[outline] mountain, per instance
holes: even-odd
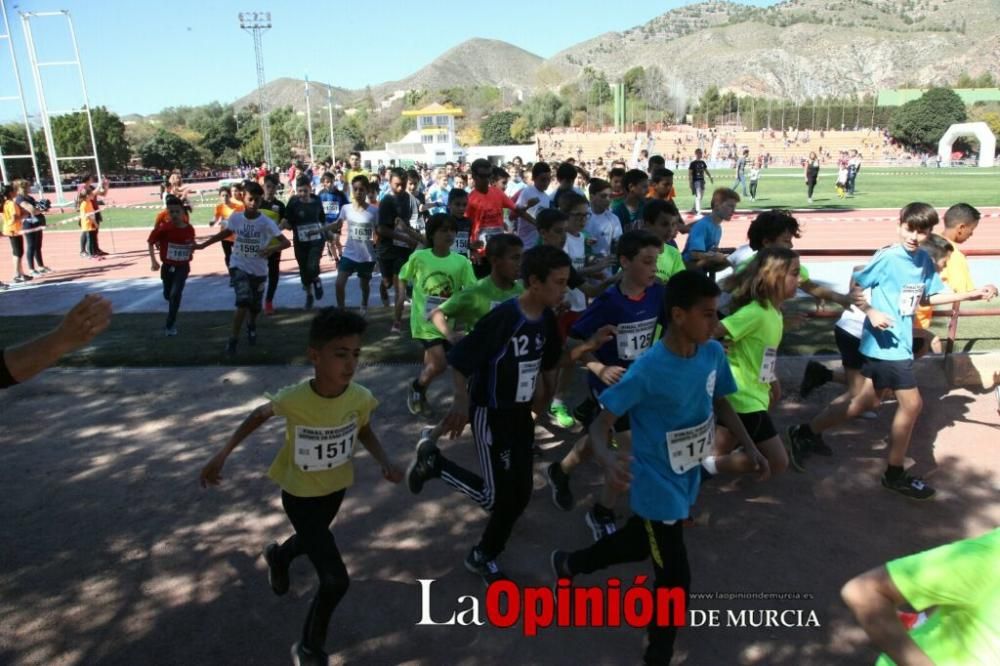
[[[974,76],[987,72],[1000,79],[1000,0],[788,0],[766,8],[721,1],[698,2],[665,13],[625,32],[608,32],[570,47],[546,60],[506,42],[483,39],[466,40],[406,78],[370,86],[373,99],[384,106],[399,99],[409,90],[435,90],[458,86],[487,85],[527,94],[542,89],[557,89],[591,67],[615,81],[633,66],[659,66],[672,96],[696,96],[710,85],[746,94],[778,96],[790,99],[831,95],[863,94],[908,84],[949,84],[964,72]],[[265,90],[270,107],[289,105],[304,110],[303,81],[284,78],[268,83]],[[361,100],[367,91],[333,88],[334,103],[349,107]],[[321,108],[326,105],[326,83],[310,82],[311,99]],[[255,90],[235,102],[237,107],[256,102]]]
[[[764,9],[730,2],[703,2],[672,10],[626,32],[609,32],[555,54],[545,65],[573,76],[588,66],[605,73],[612,82],[634,65],[660,66],[667,82],[695,92],[712,85],[749,94],[774,95],[792,99],[812,96],[863,93],[907,83],[951,83],[964,71],[973,75],[988,71],[1000,76],[1000,0],[844,0],[832,3],[825,0],[789,0]]]

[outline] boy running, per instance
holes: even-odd
[[[475,282],[471,263],[467,258],[451,251],[455,235],[452,219],[446,215],[435,215],[426,225],[428,241],[432,247],[414,252],[400,270],[400,280],[414,284],[410,317],[411,337],[421,343],[424,349],[424,365],[422,371],[407,388],[407,406],[411,414],[417,415],[431,411],[427,401],[426,392],[431,382],[447,368],[446,354],[451,348],[451,343],[435,326],[429,319],[432,312],[452,296]]]
[[[588,190],[590,197],[590,213],[585,228],[586,235],[595,241],[591,252],[598,258],[605,258],[612,256],[612,248],[623,233],[620,220],[610,209],[611,201],[611,186],[608,181],[598,178],[592,178],[588,186]]]
[[[986,288],[961,293],[943,294],[944,286],[931,259],[920,247],[938,221],[935,209],[926,203],[911,203],[901,210],[898,230],[900,243],[880,251],[866,267],[853,277],[860,289],[871,289],[870,302],[858,296],[856,304],[867,316],[862,333],[861,352],[864,358],[861,372],[866,380],[859,394],[833,403],[809,422],[788,429],[789,459],[795,468],[802,470],[802,460],[819,442],[822,447],[822,433],[879,405],[878,393],[886,389],[893,389],[898,403],[890,434],[887,467],[881,478],[882,487],[913,499],[930,499],[936,491],[920,478],[908,476],[903,468],[914,425],[922,409],[922,401],[913,370],[913,316],[920,303],[935,305],[988,298],[993,294]]]
[[[691,228],[683,252],[683,258],[689,268],[708,272],[721,270],[729,266],[726,256],[718,251],[722,236],[722,224],[732,218],[741,196],[729,188],[717,188],[713,194],[711,202],[711,213],[697,221]]]
[[[305,309],[311,309],[315,299],[320,301],[324,295],[320,275],[320,262],[325,245],[324,224],[325,216],[322,202],[312,195],[311,179],[306,174],[295,179],[296,195],[289,199],[281,226],[292,231],[294,239],[294,251],[299,270],[302,287],[306,294]]]
[[[625,526],[583,550],[573,552],[553,551],[549,560],[556,578],[564,579],[600,570],[615,564],[653,559],[656,588],[679,587],[689,590],[690,570],[683,538],[683,523],[698,495],[702,466],[710,473],[731,472],[747,458],[763,480],[768,474],[767,462],[758,451],[725,396],[737,390],[722,345],[710,338],[717,325],[718,286],[707,275],[685,270],[672,277],[666,287],[666,314],[670,321],[664,337],[633,363],[618,382],[601,393],[602,409],[589,428],[593,451],[617,489],[630,488],[630,505],[634,513]],[[661,627],[652,622],[648,630],[649,641],[643,658],[646,664],[670,664],[677,631],[675,626]],[[735,433],[744,450],[724,456],[711,456],[716,420]],[[627,414],[632,432],[632,456],[614,449],[609,442],[617,421]]]
[[[639,228],[642,217],[642,212],[646,202],[645,195],[649,186],[648,176],[645,172],[637,169],[632,169],[625,173],[623,180],[624,196],[621,201],[613,203],[611,207],[612,212],[619,218],[623,232]]]
[[[592,354],[586,355],[581,359],[587,370],[588,398],[576,411],[584,425],[589,427],[600,408],[600,396],[607,387],[617,383],[630,365],[652,346],[656,328],[665,324],[662,317],[665,288],[655,280],[657,259],[662,247],[661,241],[649,231],[636,230],[624,233],[617,246],[617,258],[622,268],[621,282],[611,287],[595,298],[570,329],[567,344],[572,347],[587,339],[603,326],[613,325],[617,334]],[[578,465],[593,454],[588,437],[584,436],[562,460],[548,466],[546,473],[555,505],[566,512],[572,509],[573,499],[568,477]],[[614,532],[616,527],[614,509],[618,495],[608,479],[594,505],[585,518],[595,540]],[[627,451],[630,443],[629,425],[627,415],[615,423],[615,436],[618,446]]]
[[[683,226],[683,221],[677,207],[672,201],[656,200],[649,202],[643,212],[643,228],[654,234],[662,243],[662,249],[656,261],[656,279],[665,283],[675,274],[685,270],[685,265],[682,257],[675,244],[675,239],[679,229]]]
[[[213,218],[209,226],[220,224],[227,220],[233,212],[242,211],[245,207],[243,202],[244,192],[244,187],[242,183],[238,183],[231,186],[223,186],[219,188],[220,202],[216,205]],[[231,235],[222,241],[225,263],[228,271],[233,244],[233,238]]]
[[[714,179],[709,170],[706,162],[702,158],[704,153],[700,148],[695,150],[695,159],[690,162],[688,169],[688,175],[689,185],[694,198],[694,205],[693,209],[696,215],[701,215],[702,200],[705,188],[705,176],[709,178],[712,184],[714,184]]]
[[[496,561],[504,549],[517,520],[529,502],[533,488],[532,459],[535,426],[532,411],[542,412],[554,388],[556,368],[563,362],[553,309],[563,301],[569,276],[570,258],[555,247],[541,246],[525,251],[521,265],[525,292],[495,308],[447,354],[454,373],[454,402],[443,429],[456,439],[470,422],[481,465],[482,477],[445,458],[430,438],[421,438],[406,478],[410,491],[417,495],[429,479],[438,478],[472,499],[491,514],[483,534],[464,562],[467,569],[490,583],[506,578]],[[602,345],[610,333],[602,330],[594,339],[575,349],[575,358]]]
[[[269,173],[263,178],[262,185],[264,192],[264,199],[261,204],[260,209],[261,213],[280,225],[286,214],[286,204],[277,198],[277,191],[280,185],[280,180],[277,173]],[[280,278],[281,251],[268,256],[268,265],[267,286],[265,294],[264,315],[270,315],[274,314],[273,302]]]
[[[472,222],[465,216],[468,203],[468,193],[455,187],[448,194],[447,212],[455,225],[455,241],[452,247],[452,251],[472,260],[470,244]]]
[[[260,185],[250,182],[245,185],[246,194],[245,209],[240,212],[235,212],[222,225],[222,230],[203,243],[194,245],[196,250],[203,249],[231,234],[235,235],[230,271],[231,282],[236,298],[231,335],[225,351],[230,358],[235,355],[243,322],[247,322],[248,343],[252,346],[256,344],[257,335],[256,324],[257,317],[261,310],[264,285],[267,275],[267,257],[291,246],[272,219],[261,214],[259,208],[263,199],[263,190]]]
[[[386,454],[370,423],[378,402],[368,389],[352,381],[357,368],[366,322],[360,315],[329,307],[319,312],[310,327],[307,355],[314,368],[314,377],[265,396],[269,401],[255,408],[235,431],[221,451],[208,462],[199,475],[202,487],[218,485],[227,456],[245,439],[275,415],[286,419],[284,440],[267,473],[280,487],[282,504],[295,533],[283,542],[269,544],[264,552],[271,589],[279,597],[289,590],[289,567],[296,556],[307,555],[316,570],[319,586],[304,623],[301,638],[291,647],[294,665],[327,665],[328,658],[324,650],[331,615],[347,591],[350,577],[330,528],[354,479],[352,459],[356,442],[360,442],[380,466],[383,477],[391,483],[400,483],[404,474]]]
[[[375,252],[373,241],[378,209],[367,202],[369,183],[365,175],[356,175],[351,183],[353,201],[340,209],[338,223],[347,225],[346,232],[347,240],[337,267],[337,275],[335,287],[337,307],[344,308],[347,281],[351,275],[357,273],[359,279],[361,294],[360,314],[366,317],[370,291],[370,286],[375,264]]]
[[[147,240],[152,271],[159,271],[163,287],[163,296],[169,305],[164,334],[169,337],[177,335],[176,321],[186,280],[190,272],[190,262],[195,240],[195,229],[188,223],[183,201],[175,195],[166,195],[165,204],[170,218],[168,224],[154,227]],[[157,262],[153,248],[158,248],[162,265]]]
[[[349,203],[348,197],[341,191],[335,187],[335,176],[328,171],[323,173],[320,179],[321,188],[317,195],[322,205],[326,224],[329,229],[326,235],[326,239],[330,258],[339,264],[342,249],[341,244],[341,234],[340,209]]]
[[[406,189],[408,180],[406,172],[400,168],[393,168],[390,173],[389,183],[390,193],[381,200],[378,207],[378,257],[382,280],[380,286],[380,293],[383,305],[388,307],[388,290],[391,285],[395,292],[394,320],[392,325],[391,332],[398,335],[401,330],[401,319],[403,306],[406,296],[406,291],[399,277],[399,271],[406,262],[413,250],[423,239],[410,225],[410,220],[416,212],[415,207],[416,200]]]

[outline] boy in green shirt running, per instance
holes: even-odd
[[[486,252],[491,268],[491,273],[471,286],[457,293],[431,312],[430,320],[440,334],[453,344],[462,336],[449,325],[449,320],[457,322],[469,332],[478,321],[497,305],[523,293],[523,285],[519,279],[523,242],[519,237],[513,234],[499,234],[491,237],[487,243]]]
[[[431,313],[452,296],[476,281],[469,259],[452,251],[456,231],[453,219],[445,214],[438,214],[431,217],[426,226],[427,239],[431,247],[413,252],[398,274],[401,281],[413,283],[413,294],[410,315],[411,336],[422,343],[424,350],[424,368],[407,390],[407,406],[412,415],[416,415],[429,410],[426,398],[426,390],[430,383],[447,368],[446,352],[452,345],[429,319]]]
[[[671,201],[656,199],[649,201],[643,211],[643,227],[658,237],[664,245],[657,259],[656,266],[656,279],[665,284],[675,274],[685,269],[683,259],[675,244],[675,239],[679,230],[683,225],[683,221],[675,204]]]

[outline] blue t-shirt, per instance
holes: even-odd
[[[604,325],[612,324],[618,327],[618,333],[598,349],[593,355],[603,364],[628,368],[644,352],[652,347],[657,326],[665,327],[663,304],[665,297],[665,285],[655,283],[646,289],[641,299],[633,300],[622,293],[618,284],[614,285],[595,298],[570,329],[569,336],[585,341]],[[587,373],[587,381],[595,394],[600,395],[607,387],[594,373]]]
[[[348,204],[349,202],[346,196],[338,190],[331,191],[324,189],[319,192],[317,196],[322,205],[326,224],[330,224],[338,220],[340,209]]]
[[[427,198],[427,202],[431,207],[429,212],[431,215],[438,214],[443,214],[447,213],[448,198],[449,190],[437,187],[433,187],[428,191]]]
[[[922,298],[942,292],[945,288],[933,261],[925,251],[920,248],[911,254],[901,245],[897,244],[879,251],[866,267],[853,276],[862,289],[871,289],[870,306],[893,318],[893,325],[885,330],[878,330],[873,327],[869,319],[865,318],[860,350],[867,357],[883,360],[905,360],[913,358],[913,316]]]
[[[713,252],[717,250],[722,237],[722,226],[714,223],[709,215],[698,220],[690,230],[682,256],[685,261],[694,260],[690,252]]]
[[[657,343],[633,363],[619,383],[607,388],[600,396],[601,405],[616,415],[629,414],[632,432],[632,479],[629,504],[635,513],[646,519],[666,521],[687,518],[700,488],[700,471],[696,463],[681,474],[674,469],[684,462],[692,463],[711,453],[707,440],[700,441],[701,448],[695,456],[682,460],[687,452],[668,446],[668,441],[680,441],[690,445],[696,441],[681,436],[680,431],[691,429],[706,433],[714,430],[713,400],[735,392],[737,388],[721,343],[712,340],[698,347],[694,356],[685,359],[672,353],[664,343]]]

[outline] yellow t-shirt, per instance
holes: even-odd
[[[361,445],[358,436],[361,429],[369,423],[371,414],[379,403],[367,388],[352,382],[342,394],[335,398],[323,398],[314,391],[309,379],[301,383],[283,388],[274,395],[264,395],[271,401],[274,414],[286,418],[285,441],[269,468],[268,474],[285,492],[298,497],[319,497],[344,489],[353,484],[354,478],[352,456],[355,448]]]
[[[942,281],[955,293],[963,293],[975,289],[969,268],[967,259],[963,253],[958,249],[957,244],[953,243],[953,250],[950,255],[946,267],[941,273]],[[933,315],[933,306],[920,306],[915,314],[917,324],[920,328],[929,329]]]
[[[9,236],[15,236],[20,235],[21,230],[20,217],[18,213],[18,208],[12,199],[3,203],[2,211],[3,223],[3,234]]]

